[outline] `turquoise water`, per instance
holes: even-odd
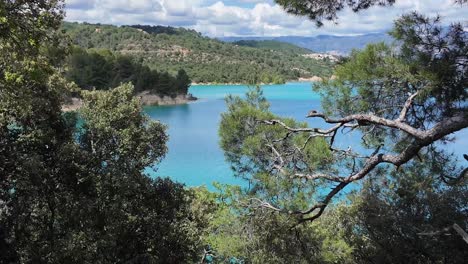
[[[228,94],[243,96],[248,90],[248,86],[224,85],[212,85],[208,86],[192,86],[189,91],[200,100],[185,105],[148,107],[144,109],[152,119],[159,120],[168,125],[169,140],[168,145],[169,152],[161,164],[156,166],[157,171],[147,170],[151,176],[168,176],[177,181],[184,183],[188,186],[195,186],[206,185],[210,187],[213,182],[244,185],[242,180],[234,178],[229,166],[225,161],[223,153],[219,146],[218,130],[220,119],[220,114],[226,110],[224,99]],[[305,121],[315,127],[328,127],[321,120],[304,118],[311,109],[320,110],[320,100],[318,95],[312,91],[312,83],[288,83],[283,85],[270,85],[262,86],[264,94],[271,104],[271,109],[273,113],[286,117],[292,117],[300,121]],[[468,130],[460,132],[458,143],[446,147],[460,154],[468,148]],[[359,136],[355,134],[345,134],[338,137],[337,146],[345,148],[352,142],[359,142]]]
[[[218,130],[220,119],[220,114],[226,110],[224,98],[229,94],[244,96],[248,90],[248,86],[224,85],[211,85],[207,86],[192,86],[189,92],[200,99],[195,102],[183,105],[150,107],[144,109],[150,117],[168,125],[169,131],[168,153],[165,159],[157,167],[157,171],[147,171],[153,176],[168,176],[189,186],[211,185],[213,181],[230,184],[243,184],[242,180],[234,178],[229,166],[225,161],[223,153],[219,146]],[[319,108],[319,96],[312,92],[312,83],[289,83],[284,85],[267,85],[262,87],[265,95],[270,101],[272,111],[277,114],[296,118],[305,121],[308,111]]]

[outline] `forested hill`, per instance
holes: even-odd
[[[258,40],[260,41],[252,40],[242,40],[238,41],[232,43],[240,46],[245,46],[250,47],[271,50],[273,51],[288,52],[300,54],[309,54],[313,52],[311,50],[294,45],[289,43],[272,40]]]
[[[220,38],[220,40],[228,42],[251,41],[259,42],[264,41],[272,41],[285,43],[322,53],[332,53],[344,55],[350,54],[353,49],[363,49],[367,44],[380,42],[391,43],[392,41],[391,37],[383,32],[381,33],[373,33],[361,35],[351,36],[322,35],[312,37],[300,36],[291,36],[269,37],[228,37]]]
[[[159,26],[123,26],[119,27],[110,25],[70,23],[66,22],[61,26],[71,38],[74,44],[85,49],[107,49],[132,56],[151,68],[160,72],[167,71],[175,76],[179,69],[184,69],[188,74],[193,82],[200,83],[250,83],[254,82],[273,83],[279,83],[301,77],[324,76],[331,76],[333,63],[328,60],[317,60],[303,56],[306,50],[299,48],[292,48],[290,44],[264,43],[260,46],[244,45],[228,43],[206,37],[193,30]]]
[[[88,90],[105,90],[116,87],[123,83],[131,82],[134,87],[134,92],[138,93],[143,92],[148,92],[159,95],[174,97],[178,95],[186,95],[191,82],[185,71],[181,68],[176,74],[172,75],[167,72],[159,72],[156,70],[152,70],[147,66],[142,65],[141,61],[135,60],[131,56],[116,54],[106,49],[91,49],[85,50],[75,46],[71,51],[66,61],[67,69],[65,76],[69,80],[77,84],[81,89]]]

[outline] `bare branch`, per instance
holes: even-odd
[[[458,224],[455,223],[452,225],[437,231],[425,232],[418,233],[417,235],[422,236],[438,236],[448,234],[450,234],[450,231],[453,229],[457,234],[461,236],[464,241],[468,244],[468,235],[466,231],[461,228]]]
[[[437,236],[441,235],[450,234],[451,229],[452,231],[453,226],[449,226],[437,231],[433,231],[417,233],[418,236]]]
[[[458,224],[454,223],[453,227],[456,232],[462,237],[464,241],[468,244],[468,235],[465,230],[462,229]]]
[[[312,118],[318,117],[324,119],[327,123],[334,124],[338,123],[341,124],[345,124],[350,123],[355,121],[358,123],[357,126],[366,126],[370,124],[374,124],[386,127],[398,129],[403,131],[417,138],[421,138],[421,136],[424,131],[419,130],[405,123],[395,120],[386,119],[372,114],[356,114],[337,119],[333,119],[328,117],[321,113],[312,112],[307,115],[307,117]]]
[[[278,158],[275,160],[279,160],[281,168],[284,164],[284,160],[280,153],[279,153],[273,145],[268,145],[272,150],[272,151],[277,157]]]
[[[304,212],[296,212],[296,214],[300,214],[305,215],[310,214],[317,210],[318,209],[317,213],[311,216],[304,218],[303,218],[299,221],[300,223],[308,221],[313,221],[320,217],[323,213],[327,206],[330,202],[333,197],[346,187],[349,183],[350,182],[343,182],[341,183],[340,183],[335,187],[332,190],[325,198],[322,203],[320,203],[312,207],[308,210]]]
[[[330,134],[338,129],[344,125],[345,124],[339,124],[327,130],[325,130],[317,128],[294,128],[290,127],[283,122],[279,120],[260,120],[260,122],[261,122],[268,125],[275,125],[277,124],[281,126],[287,130],[294,133],[303,132],[311,132],[324,135],[331,136]]]
[[[405,119],[409,108],[410,108],[414,99],[419,93],[420,92],[416,92],[416,93],[411,94],[405,103],[405,104],[403,107],[399,116],[395,121],[400,122],[404,122]]]
[[[285,210],[276,207],[267,202],[261,200],[257,198],[250,198],[249,201],[251,202],[255,202],[259,204],[255,206],[261,208],[266,208],[271,210],[279,212],[283,211]]]
[[[344,177],[334,176],[329,175],[321,173],[313,174],[307,174],[295,173],[293,177],[299,178],[303,178],[308,180],[325,179],[330,181],[339,182],[347,182],[347,181]]]
[[[444,180],[442,181],[448,185],[453,185],[457,184],[463,180],[463,179],[467,177],[468,173],[468,167],[461,171],[461,172],[458,176],[454,177],[446,175],[441,175],[441,179]]]

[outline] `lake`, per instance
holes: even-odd
[[[225,161],[223,153],[219,146],[218,130],[220,119],[220,114],[226,110],[224,98],[229,94],[243,96],[248,90],[248,86],[228,85],[205,85],[201,86],[192,86],[189,92],[198,97],[198,101],[183,105],[145,107],[145,111],[152,119],[159,120],[168,125],[169,140],[168,145],[169,152],[163,161],[157,167],[157,171],[147,170],[151,176],[167,176],[188,186],[196,186],[205,185],[210,187],[213,182],[244,185],[243,181],[234,177],[229,165]],[[312,126],[319,127],[327,127],[324,122],[318,119],[310,119],[304,118],[311,109],[320,110],[320,97],[312,91],[312,83],[288,83],[281,85],[268,85],[262,86],[264,94],[271,104],[272,113],[286,117],[290,117],[307,122]],[[468,133],[466,129],[459,134],[459,139],[456,144],[449,145],[447,148],[459,154],[468,148]],[[357,134],[347,134],[338,136],[337,145],[346,148],[350,142],[358,142],[359,138]]]

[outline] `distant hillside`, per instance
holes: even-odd
[[[368,34],[356,36],[344,36],[322,35],[311,37],[288,36],[274,37],[229,37],[221,38],[220,40],[228,42],[236,42],[244,40],[252,41],[253,40],[258,41],[271,40],[289,43],[300,47],[318,52],[334,52],[340,54],[349,54],[352,49],[362,49],[368,44],[383,41],[389,43],[391,42],[391,38],[385,33],[374,33],[372,34]]]
[[[199,83],[250,83],[255,82],[278,83],[303,77],[322,76],[330,76],[332,72],[333,62],[327,59],[315,59],[302,56],[305,50],[288,44],[279,44],[275,42],[267,42],[258,47],[228,43],[204,37],[196,31],[180,28],[156,26],[117,26],[94,24],[64,23],[62,27],[71,38],[74,44],[85,49],[108,49],[112,51],[131,56],[153,70],[166,71],[174,75],[181,69],[185,70],[193,81]]]
[[[289,43],[271,40],[240,40],[232,43],[241,46],[246,46],[250,47],[270,50],[286,52],[290,52],[300,54],[307,54],[312,53],[312,51],[308,49],[297,46]]]

